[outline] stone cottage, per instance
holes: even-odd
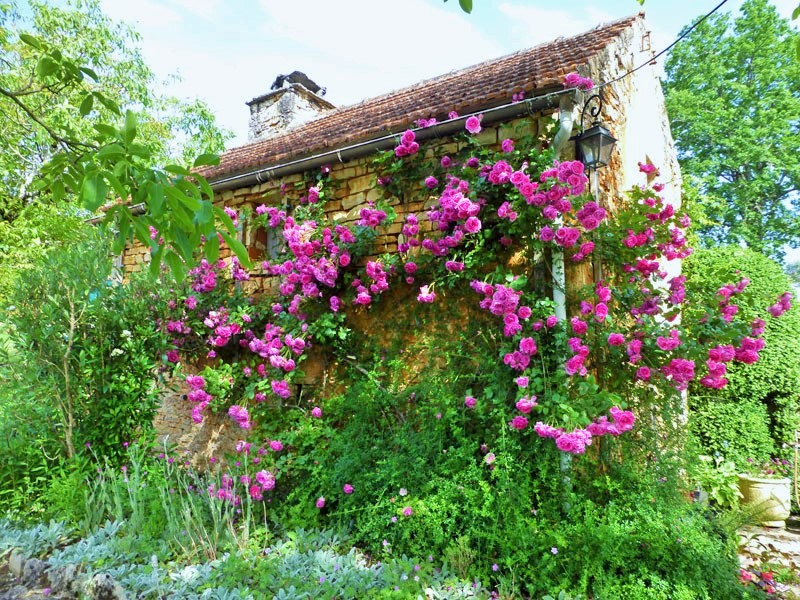
[[[482,114],[480,143],[499,146],[501,140],[529,134],[555,146],[560,159],[574,159],[575,147],[570,138],[579,130],[586,97],[599,93],[603,101],[599,118],[618,141],[608,167],[595,172],[594,192],[600,203],[612,207],[620,192],[642,182],[639,162],[658,164],[665,187],[661,195],[676,207],[680,201],[680,174],[656,69],[643,13],[597,27],[575,37],[563,38],[447,74],[346,107],[336,108],[300,83],[289,83],[250,101],[250,143],[223,153],[220,165],[202,170],[215,192],[215,201],[235,209],[255,209],[257,205],[285,206],[285,189],[300,186],[308,175],[329,168],[335,191],[323,206],[331,222],[352,224],[367,203],[383,198],[373,161],[377,151],[394,149],[404,131],[411,128],[425,150],[439,154],[455,151],[457,143],[452,136],[463,132],[468,116]],[[394,252],[402,241],[402,220],[406,214],[423,212],[427,207],[425,197],[393,200],[398,219],[375,239],[375,253]],[[571,285],[592,280],[591,267],[563,268],[560,272],[554,258],[552,294],[562,298]],[[269,257],[279,243],[263,230],[242,232],[242,241],[255,261]],[[123,264],[127,272],[139,270],[147,260],[147,249],[136,244],[124,252]],[[594,81],[598,87],[586,93],[563,87],[564,77],[573,71]],[[254,273],[248,283],[253,293],[270,293],[273,283],[264,274]],[[175,431],[178,420],[168,417],[178,409],[167,404],[162,412],[162,429]],[[307,384],[318,380],[323,369],[308,368]],[[585,114],[586,126],[595,119]]]

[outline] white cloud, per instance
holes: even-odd
[[[132,2],[125,0],[102,0],[102,7],[104,12],[113,19],[125,21],[136,25],[139,30],[150,28],[170,28],[182,23],[183,17],[179,12],[162,3],[150,0],[139,0]]]
[[[217,15],[219,10],[223,5],[222,0],[173,0],[175,4],[184,10],[201,18],[208,20],[212,20]]]
[[[576,10],[574,6],[566,9],[550,8],[545,8],[508,2],[503,2],[498,7],[500,12],[507,17],[511,25],[511,33],[519,40],[521,47],[528,47],[552,40],[560,36],[570,36],[578,34],[593,28],[598,24],[610,21],[616,18],[607,12],[596,8],[590,7],[583,11]]]
[[[502,46],[483,35],[470,18],[449,6],[428,3],[423,0],[405,0],[401,2],[378,2],[374,0],[295,0],[291,3],[280,0],[259,0],[264,16],[263,30],[275,48],[292,49],[292,62],[276,66],[274,75],[301,69],[318,83],[327,86],[331,98],[337,98],[336,102],[350,103],[497,56],[503,53]]]

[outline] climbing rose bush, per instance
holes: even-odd
[[[474,308],[491,314],[502,342],[498,360],[508,374],[501,393],[482,395],[477,389],[462,402],[466,412],[486,403],[500,403],[512,434],[550,439],[563,452],[582,455],[598,437],[617,437],[635,428],[637,409],[655,403],[665,393],[682,393],[693,380],[713,390],[726,386],[726,367],[732,361],[752,365],[763,348],[764,321],[738,322],[736,298],[747,293],[747,279],[722,287],[715,298],[691,300],[706,308],[700,322],[688,324],[679,319],[686,292],[679,262],[692,252],[686,242],[690,220],[660,195],[665,187],[656,181],[632,189],[626,198],[616,198],[614,215],[587,193],[588,178],[580,161],[555,161],[550,151],[541,152],[507,138],[496,148],[483,148],[474,136],[482,127],[480,115],[468,116],[459,153],[426,159],[412,129],[399,136],[397,147],[376,159],[376,184],[389,196],[411,191],[428,200],[429,210],[404,215],[396,252],[375,256],[371,240],[395,222],[396,214],[388,204],[370,203],[362,207],[355,222],[331,222],[323,207],[334,185],[327,169],[306,184],[293,210],[260,204],[251,215],[228,211],[240,226],[271,228],[282,241],[280,258],[264,261],[258,274],[274,282],[275,295],[251,300],[234,285],[251,277],[236,261],[203,262],[191,272],[187,287],[169,300],[164,326],[173,337],[172,359],[185,361],[201,354],[209,363],[200,374],[186,375],[193,419],[200,423],[209,409],[225,414],[244,432],[258,429],[261,406],[280,406],[292,397],[297,368],[312,346],[347,338],[347,314],[368,309],[394,287],[410,286],[420,306],[442,301],[437,289],[463,283],[473,290]],[[592,261],[601,278],[569,300],[569,318],[559,320],[554,302],[540,293],[524,269],[497,262],[515,250],[530,258],[549,256],[575,266]],[[791,308],[791,294],[786,293],[765,309],[765,318],[776,318]],[[590,90],[591,82],[571,73],[564,85]],[[657,166],[642,162],[643,182],[657,173]],[[260,490],[262,495],[274,481],[263,474]],[[315,407],[307,418],[324,419],[322,409]],[[436,125],[433,117],[418,124],[421,128]],[[684,334],[690,324],[695,335]]]

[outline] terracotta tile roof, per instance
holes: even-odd
[[[596,28],[574,37],[562,38],[421,82],[412,86],[332,111],[315,120],[297,127],[284,134],[229,150],[222,155],[219,166],[204,168],[201,172],[212,181],[218,177],[309,155],[404,130],[416,119],[435,117],[441,122],[451,110],[466,114],[509,103],[514,93],[524,91],[529,98],[534,91],[558,87],[566,74],[585,64],[643,15],[640,13]]]

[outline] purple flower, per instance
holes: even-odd
[[[351,484],[347,483],[343,485],[343,492],[348,495],[353,493],[354,492],[354,488]]]
[[[315,504],[318,509],[322,509],[325,505],[325,498],[322,496],[317,499]]]
[[[504,153],[509,153],[514,151],[514,144],[513,140],[509,139],[504,139],[501,144],[501,148]]]
[[[475,398],[471,396],[467,396],[465,399],[464,403],[467,408],[471,409],[475,407],[476,403],[476,398]]]

